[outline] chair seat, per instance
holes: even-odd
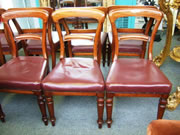
[[[142,47],[143,41],[137,40],[122,40],[124,41],[119,41],[119,52],[135,53],[141,53],[142,51]],[[108,35],[109,41],[112,46],[112,39],[113,41],[112,36],[112,32],[109,32]],[[124,33],[118,33],[118,37],[122,35]]]
[[[123,52],[134,53],[141,53],[142,51],[142,43],[140,43],[134,40],[134,45],[133,43],[129,45],[127,44],[130,42],[127,41],[119,44],[119,52]]]
[[[27,41],[28,45],[26,49],[31,52],[38,52],[36,51],[41,52],[42,50],[42,44],[40,40],[32,40],[30,39]],[[53,40],[54,42],[55,40],[55,45],[54,43],[55,47],[54,45],[55,50],[57,50],[59,46],[59,41],[57,39],[58,37],[57,32],[52,32]],[[47,44],[47,51],[50,52],[51,52],[51,48],[49,44],[49,43],[48,39],[46,44]],[[41,33],[37,33],[35,34],[42,35],[42,33]],[[47,37],[48,38],[48,34]]]
[[[4,34],[0,34],[0,41],[3,53],[4,52],[10,52],[10,50],[11,50],[7,41]],[[22,49],[22,44],[19,42],[18,42],[17,47],[18,51],[21,47]]]
[[[143,93],[169,93],[171,89],[171,84],[170,82],[157,66],[152,62],[148,60],[142,59],[121,58],[113,62],[113,63],[109,72],[106,83],[106,90],[112,92],[126,92],[132,93],[130,92]]]
[[[42,44],[40,40],[28,40],[27,44],[28,42],[28,47],[27,45],[26,49],[31,52],[35,52],[40,51],[41,53],[42,49]],[[51,51],[51,48],[48,42],[47,43],[47,50],[48,52]]]
[[[101,72],[97,62],[90,58],[67,58],[63,60],[62,59],[56,66],[48,75],[43,81],[43,89],[46,91],[56,91],[63,92],[68,91],[77,92],[93,92],[104,91],[104,80]]]
[[[94,45],[93,41],[83,40],[72,40],[72,50],[73,54],[75,52],[93,52],[93,43]],[[101,32],[101,45],[105,45],[104,44],[106,41],[107,33],[103,32]],[[95,35],[93,34],[88,34],[91,35]]]
[[[39,57],[31,56],[19,56],[18,58],[14,58],[2,66],[0,68],[0,89],[11,89],[30,90],[41,90],[41,89],[40,85],[42,80],[46,74],[47,68],[47,62],[43,57],[37,56]]]

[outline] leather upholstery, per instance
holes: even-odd
[[[45,77],[47,69],[47,62],[43,57],[37,56],[39,57],[31,56],[20,56],[18,57],[13,59],[7,62],[7,63],[0,67],[0,83],[1,89],[11,89],[30,90],[41,90],[41,89],[40,85],[43,78]]]
[[[10,52],[10,48],[8,43],[3,32],[2,34],[1,32],[0,37],[0,41],[3,52],[8,52],[9,53]],[[22,49],[22,46],[20,42],[18,42],[17,47],[18,47],[17,49],[18,51],[21,47]]]
[[[41,52],[42,50],[42,44],[40,40],[31,40],[31,39],[27,41],[27,43],[28,45],[26,49],[30,52],[38,52],[36,51]],[[46,39],[47,43],[46,42],[47,45],[47,51],[50,52],[51,52],[51,48],[49,44],[48,35],[48,33],[46,37],[47,37],[47,41]],[[59,42],[55,39],[56,43],[55,41],[55,49],[56,51],[59,46]],[[52,33],[53,38],[58,38],[56,37],[59,36],[55,33],[56,34]],[[43,34],[41,33],[35,33],[41,35]]]
[[[100,70],[97,62],[90,58],[67,58],[60,61],[56,66],[48,75],[42,82],[44,91],[62,91],[83,92],[95,92],[104,91],[104,80],[102,74]]]
[[[147,135],[179,135],[180,133],[180,121],[178,120],[153,120],[148,126],[147,131]]]
[[[140,53],[142,52],[142,47],[143,41],[137,40],[122,40],[124,41],[119,41],[119,52],[126,52],[130,53],[132,52],[135,53],[133,52]],[[109,32],[108,34],[109,42],[112,46],[112,32]],[[122,33],[118,33],[118,38],[121,34],[122,36]]]
[[[75,52],[93,52],[93,42],[92,41],[84,40],[75,40],[73,41],[72,42],[72,50],[73,54]],[[103,32],[101,32],[101,45],[103,46],[106,41],[107,33]],[[88,34],[91,35],[96,35],[94,34]]]
[[[114,61],[112,65],[106,81],[106,90],[112,92],[126,92],[132,93],[130,92],[142,93],[140,92],[149,93],[169,93],[171,89],[171,84],[169,80],[167,78],[156,65],[152,62],[148,60],[142,59],[141,59],[122,58],[115,61]]]

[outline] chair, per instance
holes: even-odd
[[[83,40],[79,40],[75,39],[77,40],[71,40],[71,42],[68,42],[68,47],[69,57],[76,56],[93,56],[93,42],[89,40],[90,41],[86,40],[88,41]],[[94,36],[96,32],[96,29],[90,28],[92,29],[78,29],[70,30],[68,27],[67,22],[64,26],[66,31],[66,33],[73,34],[83,33],[86,34]],[[100,66],[101,60],[101,52],[103,47],[106,46],[107,33],[105,32],[101,32],[100,42],[99,40],[100,47],[99,45],[98,48],[98,62]],[[87,9],[97,9],[102,11],[106,16],[107,10],[107,9],[103,7],[84,7]],[[91,20],[95,20],[97,24],[97,20],[93,18],[83,17],[82,16],[83,20],[85,18]]]
[[[2,108],[0,103],[0,118],[2,122],[5,122],[5,115],[2,109]]]
[[[180,121],[178,120],[153,120],[148,126],[147,131],[147,135],[176,135],[180,134]]]
[[[45,125],[47,125],[48,121],[45,109],[45,104],[44,99],[42,94],[41,83],[42,79],[46,76],[48,69],[48,61],[46,45],[46,31],[49,15],[47,11],[46,10],[38,9],[27,9],[25,10],[16,10],[6,11],[6,12],[2,14],[2,19],[6,29],[11,41],[12,47],[12,54],[13,58],[9,61],[1,66],[0,69],[0,92],[4,92],[22,94],[32,94],[37,96],[38,103],[40,110],[42,114],[42,119]],[[26,17],[34,17],[42,19],[43,25],[42,38],[40,35],[36,34],[22,34],[14,36],[10,24],[9,26],[9,21],[13,19],[19,18],[23,18]],[[18,56],[18,53],[16,47],[15,41],[19,40],[22,41],[26,42],[27,40],[28,39],[41,40],[43,53],[43,57],[39,56]]]
[[[104,80],[99,66],[97,62],[97,49],[100,44],[99,43],[100,34],[105,17],[105,13],[100,10],[87,8],[63,8],[55,11],[52,15],[53,20],[56,25],[56,28],[58,32],[60,41],[60,61],[52,71],[48,75],[43,81],[42,84],[47,104],[51,122],[54,127],[55,124],[55,120],[53,100],[52,96],[56,95],[71,96],[97,96],[98,121],[99,128],[101,128],[103,121],[104,99]],[[86,17],[84,16],[97,19],[98,23],[97,30],[95,36],[83,34],[68,34],[63,37],[61,29],[59,25],[59,21],[63,21],[64,18],[69,17],[81,17],[79,16]],[[83,39],[84,40],[91,40],[94,44],[94,50],[93,54],[94,58],[74,58],[76,57],[70,58],[64,58],[64,40],[67,41],[75,40],[75,39],[79,40]]]
[[[152,62],[153,58],[153,44],[156,32],[163,16],[162,12],[156,9],[150,8],[143,8],[135,7],[137,8],[132,8],[116,9],[109,12],[109,16],[112,27],[114,44],[115,44],[115,52],[113,61],[108,75],[106,81],[106,102],[107,124],[110,129],[112,122],[112,115],[113,97],[117,96],[138,97],[155,97],[159,98],[159,103],[158,108],[157,119],[162,119],[164,112],[166,107],[167,99],[171,90],[172,84],[156,65]],[[125,34],[118,37],[118,31],[115,25],[115,20],[120,17],[129,17],[129,16],[154,18],[155,22],[154,27],[150,36],[148,34],[146,29],[145,34]],[[119,48],[119,41],[123,41],[126,40],[141,40],[149,43],[148,50],[148,59],[128,58],[118,58]],[[150,27],[149,23],[147,27]]]
[[[52,32],[52,20],[49,16],[48,24],[48,28],[47,39],[48,39],[46,45],[47,43],[47,50],[49,55],[51,55],[52,59],[52,68],[54,68],[56,64],[56,52],[59,48],[58,47],[59,41],[55,42],[54,44],[53,39],[53,38],[57,38],[56,37],[52,37],[58,35],[54,32]],[[25,49],[25,54],[26,56],[35,55],[42,55],[42,47],[41,42],[40,40],[36,40],[30,39],[27,41],[27,45],[23,45],[26,46]],[[35,28],[27,29],[23,29],[19,28],[21,29],[19,33],[20,34],[34,33],[39,35],[42,36],[42,30],[43,32],[42,28]],[[49,15],[52,16],[51,15],[53,11],[53,9],[49,7],[34,7],[30,8],[11,8],[7,10],[26,10],[33,9],[31,10],[36,9],[41,9],[45,10],[49,12]]]
[[[119,43],[119,56],[126,56],[143,58],[145,57],[147,42],[140,41],[136,40],[125,40],[120,42]],[[109,67],[111,60],[111,55],[113,60],[114,54],[114,45],[112,37],[112,32],[109,32],[108,35],[108,39],[109,43],[107,49],[107,63]],[[118,36],[119,36],[123,34],[129,33],[144,34],[145,30],[145,29],[137,28],[136,29],[132,28],[117,28],[118,32]],[[115,9],[133,8],[137,8],[134,6],[112,6],[108,7],[108,12],[109,12]],[[154,6],[138,6],[138,8],[145,8],[143,7],[149,8],[158,9]],[[146,32],[149,33],[151,27],[147,28],[149,29],[146,29]],[[149,23],[150,23],[154,22],[152,20],[150,21],[149,19]],[[105,62],[102,63],[105,65]],[[106,51],[105,49],[104,52]],[[151,26],[153,25],[149,25]]]
[[[0,63],[1,65],[5,63],[6,63],[5,55],[11,55],[11,44],[6,40],[5,33],[4,29],[1,29],[0,32]],[[14,19],[13,18],[12,22],[17,30],[18,32],[19,30],[19,26],[16,20]],[[16,46],[17,50],[21,49],[23,47],[21,42],[17,41],[16,42]],[[6,10],[2,8],[0,8],[0,21],[1,19],[1,14],[5,12]]]

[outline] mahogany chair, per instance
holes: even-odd
[[[58,43],[59,45],[59,41],[56,41],[54,44],[53,37],[54,36],[58,35],[56,33],[52,31],[52,19],[53,18],[49,17],[48,23],[47,42],[46,40],[47,47],[47,51],[50,56],[51,54],[52,60],[52,68],[54,68],[56,64],[56,52],[59,48]],[[25,54],[26,56],[35,55],[42,55],[42,48],[41,41],[39,40],[28,39],[27,44],[25,48]],[[19,30],[20,28],[19,34],[23,34],[24,32],[24,34],[31,33],[37,34],[41,36],[42,36],[42,33],[43,29],[41,28],[22,29],[20,26]],[[52,12],[53,12],[53,8],[47,7],[34,7],[30,8],[11,8],[7,10],[26,10],[33,9],[31,10],[36,9],[42,9],[48,11],[50,16],[51,16]]]
[[[12,51],[11,53],[11,45],[7,40],[5,36],[5,31],[4,29],[0,29],[0,63],[1,65],[5,63],[6,63],[5,55],[11,55]],[[23,47],[21,42],[17,41],[16,42],[16,46],[17,50],[21,49]],[[19,30],[19,26],[16,20],[14,18],[12,21],[14,25],[17,30],[18,32]],[[0,24],[1,22],[1,14],[5,12],[6,10],[2,8],[0,8]]]
[[[119,41],[119,56],[126,56],[144,58],[145,56],[147,43],[146,41],[132,40],[122,40],[124,41]],[[149,33],[151,27],[146,27],[145,29],[137,28],[117,28],[118,33],[118,37],[119,36],[123,34],[130,33],[141,34],[145,34],[145,30],[146,28],[146,32]],[[114,43],[112,37],[112,32],[109,32],[108,35],[108,39],[109,43],[107,49],[108,47],[107,54],[107,63],[109,67],[111,60],[111,55],[113,60],[114,54]],[[108,12],[110,12],[115,9],[133,8],[137,8],[134,6],[112,6],[108,7]],[[138,8],[149,8],[158,9],[155,6],[138,6]],[[149,19],[149,26],[152,26],[153,20],[151,19]],[[105,64],[105,62],[102,63]]]
[[[2,122],[5,122],[5,115],[2,109],[2,108],[0,103],[0,118]]]
[[[74,39],[76,40],[71,40],[71,42],[68,42],[68,49],[69,57],[78,56],[93,56],[93,42],[90,40],[80,40]],[[87,29],[69,29],[67,23],[65,23],[64,26],[67,34],[78,34],[78,33],[82,34],[86,34],[92,36],[94,36],[96,32],[96,30],[95,28]],[[106,46],[107,33],[105,32],[101,32],[100,37],[98,49],[98,62],[100,66],[101,60],[101,55],[102,49],[105,45]],[[101,10],[106,16],[107,10],[107,8],[101,7],[85,7],[83,8],[90,9],[94,9]],[[81,18],[84,18],[92,20],[96,20],[96,24],[97,22],[97,20],[93,18],[83,17]]]
[[[99,56],[97,56],[98,50],[96,49],[100,46],[99,41],[100,35],[105,17],[105,13],[100,10],[87,8],[63,8],[55,11],[52,15],[53,20],[56,25],[56,28],[58,32],[60,41],[60,61],[52,71],[48,75],[43,81],[42,84],[48,107],[51,122],[54,127],[55,123],[54,107],[53,98],[54,95],[73,96],[97,96],[97,102],[98,118],[97,123],[98,121],[99,128],[101,128],[103,123],[104,98],[104,79],[97,61]],[[84,34],[80,34],[68,33],[63,38],[61,29],[59,25],[59,21],[60,21],[67,17],[80,17],[80,16],[84,17],[88,17],[92,18],[97,19],[98,23],[97,29],[95,35],[95,36]],[[75,58],[77,57],[69,58],[64,58],[64,52],[65,54],[64,45],[64,40],[67,41],[76,40],[74,39],[80,40],[82,39],[86,41],[90,40],[94,43],[93,58]]]
[[[143,8],[135,7],[137,8],[132,8],[116,9],[109,12],[109,16],[112,27],[114,44],[115,44],[115,49],[114,58],[109,72],[107,77],[106,84],[106,101],[107,123],[109,128],[111,127],[112,117],[113,97],[117,96],[138,97],[155,97],[159,98],[158,111],[157,115],[157,119],[162,119],[164,112],[166,107],[167,99],[171,90],[171,83],[159,68],[152,62],[153,58],[153,44],[156,32],[163,16],[162,12],[156,9],[150,8]],[[122,17],[128,17],[130,16],[143,17],[154,18],[155,22],[151,35],[149,36],[146,28],[145,34],[125,34],[118,37],[118,31],[115,25],[116,19]],[[148,59],[130,58],[118,58],[119,52],[119,41],[123,41],[126,40],[141,40],[149,43],[148,50]]]
[[[46,116],[44,97],[43,99],[41,84],[42,79],[46,76],[48,69],[48,60],[46,44],[46,35],[47,29],[46,31],[49,15],[49,14],[46,10],[38,9],[28,9],[24,10],[18,10],[6,11],[6,12],[2,14],[2,20],[4,24],[8,34],[11,40],[12,48],[12,54],[13,58],[6,63],[1,66],[0,71],[0,92],[4,92],[22,94],[32,94],[37,96],[38,103],[40,110],[42,114],[42,119],[45,125],[49,124],[48,123],[47,114]],[[42,19],[43,25],[43,27],[42,36],[41,36],[37,34],[21,34],[14,36],[11,26],[9,25],[9,21],[13,19],[19,18],[23,18],[25,17],[30,17],[28,18],[34,17]],[[26,44],[27,40],[28,39],[41,40],[43,53],[43,56],[18,56],[18,54],[15,41],[20,40],[24,41]]]

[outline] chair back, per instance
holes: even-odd
[[[109,10],[109,13],[108,13],[112,28],[113,38],[115,46],[115,52],[113,61],[114,60],[118,58],[119,42],[119,40],[140,40],[145,42],[149,42],[148,53],[148,59],[150,60],[154,59],[152,58],[153,44],[154,40],[156,32],[157,32],[158,28],[163,16],[163,13],[159,10],[155,8],[147,8],[146,6],[142,7],[136,6],[129,6],[131,7],[126,6],[128,7],[119,8],[115,9],[111,8],[113,10]],[[120,17],[144,17],[151,18],[148,23],[145,30],[144,34],[138,34],[138,32],[134,34],[129,34],[121,35],[119,38],[118,36],[118,32],[119,32],[115,24],[115,22],[118,18],[122,18]],[[148,35],[149,33],[150,28],[153,22],[154,20],[154,26],[152,32],[150,36]]]
[[[93,54],[94,60],[97,60],[97,53],[98,47],[100,44],[100,36],[103,24],[106,14],[106,9],[102,7],[100,9],[94,8],[83,7],[81,8],[64,8],[57,10],[54,13],[53,11],[52,17],[57,29],[60,41],[60,59],[64,58],[64,52],[65,54],[64,45],[64,41],[69,41],[78,39],[79,40],[83,39],[84,40],[88,40],[93,41],[94,45],[93,46]],[[97,20],[98,24],[96,29],[84,29],[70,30],[66,22],[65,23],[65,18],[69,18],[72,17],[86,17],[90,18],[95,19]],[[59,24],[60,20],[61,22],[65,28],[66,34],[63,39],[62,32],[62,31]],[[84,34],[81,33],[95,33],[95,36]],[[77,34],[72,34],[75,33]]]
[[[29,8],[31,9],[24,9],[26,10],[20,9],[15,9],[9,10],[2,14],[2,20],[5,26],[6,31],[7,29],[7,34],[5,35],[9,35],[10,41],[11,41],[12,49],[12,53],[13,57],[17,57],[18,55],[16,47],[15,41],[26,41],[28,39],[38,40],[42,40],[42,48],[43,56],[46,60],[48,56],[47,55],[46,41],[46,37],[47,25],[49,17],[49,13],[45,10],[41,9],[33,9]],[[40,35],[36,34],[25,34],[21,31],[18,35],[14,36],[13,31],[9,23],[9,21],[14,19],[14,20],[18,18],[26,18],[24,17],[33,18],[37,18],[42,19],[43,24],[42,33],[42,38]]]
[[[33,10],[40,9],[45,10],[49,13],[48,26],[48,38],[50,47],[53,48],[54,47],[54,43],[52,39],[52,32],[51,34],[52,30],[52,20],[51,15],[54,10],[52,9],[54,8],[48,7],[33,7],[29,8],[9,8],[8,11],[19,10],[28,10],[32,9]],[[38,28],[40,29],[22,29],[21,31],[17,31],[22,34],[23,33],[42,33],[42,29]],[[20,27],[19,29],[21,29]]]

